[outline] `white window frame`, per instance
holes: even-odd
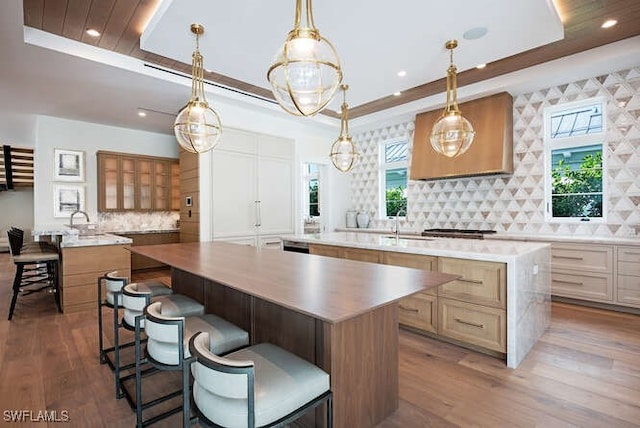
[[[606,99],[602,97],[593,97],[587,99],[545,107],[544,112],[544,122],[543,126],[545,166],[544,170],[545,190],[545,221],[552,223],[581,223],[585,222],[598,224],[605,223],[608,209],[607,196],[607,182],[606,178],[607,168],[606,154],[607,150],[606,133]],[[553,217],[552,210],[552,151],[560,149],[568,149],[592,145],[602,145],[602,217],[585,219],[581,217]],[[551,138],[551,116],[556,113],[581,107],[600,103],[602,115],[602,131],[597,133],[556,138]]]
[[[311,220],[320,221],[322,216],[321,201],[322,196],[321,181],[321,172],[320,172],[322,164],[315,162],[303,162],[303,171],[302,175],[303,181],[303,218]],[[320,216],[310,216],[310,198],[309,189],[310,181],[317,178],[318,182],[318,209],[320,213]],[[317,169],[317,173],[313,174],[308,172],[310,163],[316,165]]]
[[[387,163],[385,161],[385,148],[387,144],[393,144],[403,142],[407,145],[407,151],[409,147],[408,142],[408,138],[404,137],[380,141],[378,152],[378,168],[379,172],[378,174],[379,182],[378,195],[379,203],[378,205],[379,219],[387,219],[391,218],[387,215],[386,196],[386,171],[390,169],[405,168],[407,172],[407,189],[408,187],[408,176],[409,172],[408,165],[408,160],[409,156],[407,156],[407,160]],[[407,216],[405,212],[405,216],[399,217],[403,219]],[[407,197],[407,208],[408,206],[408,195]]]

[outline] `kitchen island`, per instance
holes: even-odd
[[[282,347],[317,365],[330,374],[335,427],[373,427],[394,412],[398,406],[398,299],[453,281],[457,276],[401,267],[380,265],[257,248],[222,242],[195,242],[134,247],[130,251],[155,259],[172,267],[172,283],[174,291],[194,298],[204,303],[207,311],[219,315],[250,332],[251,343],[270,342]]]
[[[33,229],[32,234],[37,237],[45,237],[57,247],[61,258],[58,278],[62,311],[68,313],[86,310],[96,310],[98,301],[97,278],[110,271],[118,271],[121,276],[131,277],[131,239],[111,234],[102,234],[83,236],[77,230],[62,226],[41,226]],[[106,295],[104,289],[102,295]]]
[[[394,263],[389,261],[394,255],[421,256],[428,259],[433,265],[432,270],[450,271],[458,267],[470,274],[483,271],[484,278],[462,279],[431,291],[432,297],[425,293],[421,298],[433,301],[433,312],[439,311],[437,318],[440,322],[432,331],[441,337],[462,341],[477,333],[481,339],[471,343],[505,354],[507,367],[514,368],[519,365],[536,342],[549,326],[550,320],[550,246],[544,243],[444,238],[423,238],[415,236],[398,237],[371,233],[336,232],[307,235],[283,236],[283,245],[300,244],[309,245],[320,254],[351,258],[377,263]],[[464,298],[475,294],[483,299],[481,304]],[[483,285],[492,281],[497,283],[494,289],[482,290]],[[493,341],[481,336],[487,331],[492,335]],[[422,309],[404,306],[400,307],[416,312]]]

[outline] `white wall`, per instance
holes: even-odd
[[[34,147],[36,138],[35,133],[37,120],[37,116],[24,114],[14,114],[3,112],[0,116],[0,144],[21,147]]]
[[[70,120],[46,116],[38,116],[35,134],[34,167],[35,171],[34,202],[34,220],[36,227],[67,224],[68,218],[53,218],[53,158],[54,148],[85,151],[85,190],[86,210],[93,222],[97,220],[97,171],[96,152],[99,150],[178,158],[178,149],[174,136]]]

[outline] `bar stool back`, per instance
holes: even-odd
[[[12,319],[19,294],[26,295],[41,291],[49,291],[54,294],[55,301],[59,312],[62,312],[60,298],[58,276],[58,269],[59,255],[54,248],[38,249],[34,249],[23,252],[23,237],[18,231],[10,230],[7,233],[9,244],[10,253],[16,269],[12,288],[13,292],[8,316],[8,320]]]
[[[297,419],[310,410],[326,402],[326,420],[328,428],[332,426],[332,398],[329,375],[318,367],[274,345],[267,343],[250,346],[222,357],[212,352],[210,335],[203,332],[195,335],[190,339],[189,348],[195,360],[192,364],[194,409],[200,425],[218,427],[282,427]],[[185,404],[190,401],[183,398]]]
[[[162,301],[155,301],[146,307],[143,314],[136,318],[136,400],[137,426],[141,427],[155,422],[165,417],[183,410],[183,423],[190,424],[189,401],[189,359],[191,355],[189,351],[189,339],[198,332],[203,331],[211,338],[211,347],[221,354],[249,345],[249,334],[235,325],[213,314],[206,314],[194,316],[176,316],[174,308]],[[152,401],[152,406],[180,394],[186,392],[186,400],[181,407],[171,409],[146,421],[142,419],[142,411],[151,406],[143,404],[141,368],[146,361],[159,370],[182,371],[182,389]],[[146,319],[145,331],[148,339],[143,356],[139,331],[142,318]]]

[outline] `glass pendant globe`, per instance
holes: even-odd
[[[330,102],[342,80],[342,74],[337,53],[334,47],[325,38],[318,36],[317,32],[300,30],[289,35],[286,41],[276,55],[275,59],[267,74],[274,96],[282,108],[289,113],[300,116],[311,116],[319,112]]]
[[[350,171],[358,157],[358,154],[353,143],[349,137],[339,137],[333,144],[331,150],[330,157],[334,166],[343,173]]]
[[[431,145],[435,151],[449,157],[456,157],[466,152],[471,145],[475,134],[471,123],[458,112],[450,112],[443,116],[434,124],[430,138]]]
[[[200,101],[190,101],[187,105],[178,115],[174,123],[174,132],[179,145],[191,153],[202,153],[210,150],[214,148],[218,141],[222,131],[220,119],[217,113],[207,105],[208,103]]]

